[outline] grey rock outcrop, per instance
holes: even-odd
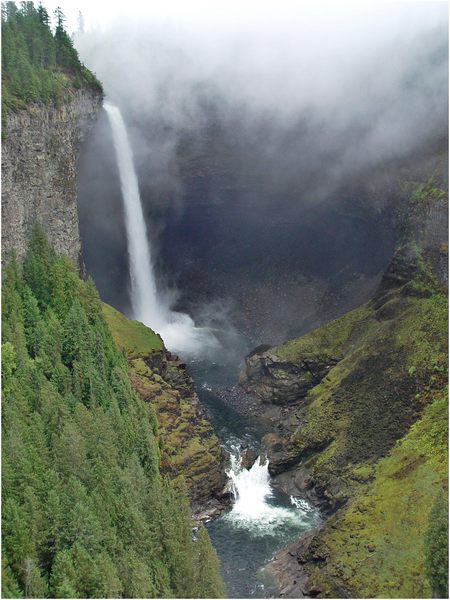
[[[287,405],[295,403],[305,397],[309,389],[315,386],[326,376],[329,371],[339,360],[331,357],[306,358],[297,363],[281,360],[272,349],[267,350],[263,347],[262,351],[255,351],[245,358],[245,368],[240,375],[239,383],[247,392],[256,394],[262,401],[282,405]]]
[[[96,117],[102,102],[102,96],[86,90],[80,90],[73,94],[71,100],[59,106],[38,104],[32,105],[23,110],[9,113],[3,128],[2,155],[2,261],[6,261],[14,249],[19,261],[23,259],[30,234],[35,223],[40,223],[47,235],[50,242],[58,253],[66,254],[81,266],[81,246],[78,223],[76,195],[76,177],[77,161],[81,143]]]

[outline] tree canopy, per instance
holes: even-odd
[[[22,268],[13,258],[4,271],[2,312],[3,334],[2,388],[3,394],[2,442],[2,524],[2,597],[110,598],[119,597],[222,597],[223,590],[217,557],[205,529],[194,539],[187,490],[181,483],[178,487],[160,476],[157,424],[151,405],[138,399],[130,385],[125,355],[117,350],[101,310],[101,302],[93,282],[80,280],[72,261],[55,254],[40,229],[36,227]]]
[[[2,80],[3,106],[6,111],[24,107],[29,102],[59,103],[70,98],[74,90],[86,87],[102,93],[101,85],[94,75],[81,63],[78,54],[65,28],[65,16],[59,7],[55,12],[56,27],[53,33],[50,23],[50,16],[42,3],[36,8],[32,1],[21,2],[19,9],[14,1],[2,2]]]

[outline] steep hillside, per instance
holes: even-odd
[[[85,138],[100,109],[103,96],[101,87],[93,75],[79,61],[78,56],[63,26],[63,15],[54,35],[50,30],[48,14],[42,6],[37,9],[28,1],[19,9],[11,2],[7,2],[2,13],[2,116],[2,258],[5,263],[14,248],[19,261],[23,259],[34,223],[41,224],[55,250],[68,255],[81,266],[81,245],[79,233],[76,196],[76,170],[81,141]]]
[[[201,518],[223,511],[229,500],[229,493],[226,488],[227,479],[225,474],[226,456],[219,443],[208,417],[195,392],[192,380],[186,370],[186,365],[165,349],[160,337],[139,322],[129,320],[113,308],[104,304],[103,311],[117,346],[126,352],[131,385],[141,399],[152,406],[157,416],[159,441],[161,453],[161,471],[168,474],[175,481],[181,478],[185,479],[193,506],[194,516]]]
[[[137,397],[129,381],[127,358],[117,349],[104,316],[103,308],[93,283],[80,281],[73,263],[66,257],[57,257],[40,230],[36,228],[22,270],[13,259],[6,269],[3,285],[2,404],[2,597],[107,597],[221,597],[223,593],[218,560],[204,528],[194,538],[188,497],[183,480],[173,484],[161,475],[158,426],[153,406]]]
[[[292,493],[301,490],[333,513],[320,531],[281,556],[271,567],[282,585],[284,595],[295,597],[304,594],[322,597],[420,597],[444,593],[445,582],[435,583],[432,566],[426,573],[426,538],[431,511],[436,499],[447,494],[447,326],[448,302],[446,290],[447,232],[447,195],[429,182],[412,193],[403,240],[372,301],[304,336],[274,348],[264,349],[249,356],[240,383],[264,402],[278,405],[280,434],[267,436],[266,443],[272,473],[277,475],[278,483]]]

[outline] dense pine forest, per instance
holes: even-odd
[[[65,28],[65,16],[59,8],[55,11],[56,26],[52,32],[50,17],[45,7],[40,4],[37,9],[31,1],[22,2],[19,9],[15,2],[9,1],[2,4],[2,104],[4,112],[12,109],[23,108],[27,103],[40,101],[60,103],[73,91],[82,87],[90,87],[97,91],[101,91],[101,85],[94,75],[81,63],[77,52]]]
[[[3,324],[2,365],[3,409],[2,431],[3,473],[3,568],[2,597],[215,597],[223,595],[217,557],[204,528],[193,534],[189,503],[184,487],[176,487],[159,475],[159,451],[156,433],[157,424],[150,405],[140,401],[130,387],[125,356],[117,350],[102,314],[101,303],[93,282],[80,280],[73,264],[67,258],[56,256],[40,229],[36,228],[22,269],[13,259],[4,272],[2,320]]]

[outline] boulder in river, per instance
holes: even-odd
[[[241,466],[249,471],[253,465],[258,458],[259,454],[258,453],[255,449],[251,448],[247,448],[241,452]]]

